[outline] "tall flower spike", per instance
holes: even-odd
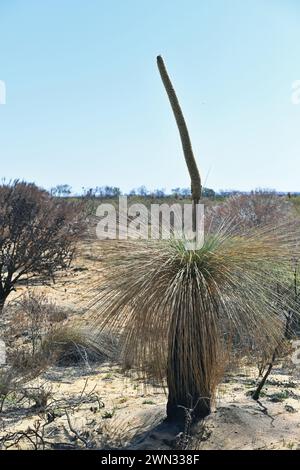
[[[168,96],[172,108],[179,132],[181,140],[184,155],[190,176],[191,182],[192,199],[194,204],[198,203],[200,199],[202,190],[201,183],[201,179],[194,155],[188,131],[186,123],[175,91],[167,71],[163,60],[161,56],[157,56],[157,63],[161,78]]]

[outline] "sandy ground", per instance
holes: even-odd
[[[126,375],[115,366],[103,364],[87,369],[82,367],[53,368],[32,383],[31,386],[42,385],[53,393],[45,411],[39,411],[29,404],[18,406],[11,403],[8,409],[3,412],[0,421],[1,429],[0,438],[5,435],[34,428],[35,423],[39,421],[44,424],[54,413],[54,420],[47,425],[44,437],[46,448],[76,448],[81,447],[114,448],[171,449],[176,445],[173,436],[166,432],[155,432],[155,426],[162,421],[165,415],[166,398],[162,389],[144,385],[136,376]],[[270,378],[259,403],[253,401],[248,394],[253,388],[255,379],[250,369],[247,374],[236,374],[219,387],[215,410],[205,421],[195,437],[189,440],[188,449],[300,449],[300,382],[278,368]],[[31,443],[23,440],[20,444],[20,448],[31,448]],[[83,440],[75,437],[77,433]]]
[[[9,398],[0,416],[0,444],[2,448],[121,448],[162,449],[182,448],[201,449],[300,449],[300,369],[293,367],[287,362],[283,365],[277,365],[270,376],[259,402],[252,401],[250,395],[257,381],[257,370],[245,367],[236,373],[227,375],[219,388],[214,411],[194,432],[192,439],[182,435],[175,437],[160,424],[165,416],[166,397],[162,388],[147,385],[131,371],[125,373],[118,366],[107,363],[90,364],[84,363],[75,366],[53,367],[42,374],[38,379],[26,384],[26,388],[42,387],[50,393],[45,409],[37,409],[29,398],[19,401],[17,396]],[[71,270],[59,278],[55,286],[36,286],[72,313],[70,317],[86,319],[88,315],[84,306],[88,304],[90,287],[98,278],[100,260],[103,253],[99,246],[87,243],[82,246]],[[12,301],[22,293],[22,287],[16,293]]]

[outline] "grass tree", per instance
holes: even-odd
[[[191,191],[193,208],[192,215],[193,219],[192,224],[194,232],[197,228],[196,219],[196,207],[200,200],[202,188],[200,175],[194,155],[188,130],[183,113],[178,100],[176,93],[169,76],[164,62],[162,56],[157,56],[157,64],[161,78],[170,102],[177,125],[181,140],[183,152],[188,170],[190,175],[191,185]],[[172,348],[169,352],[168,383],[169,381],[169,396],[167,412],[169,417],[175,417],[185,411],[181,408],[178,408],[178,402],[182,402],[182,398],[177,396],[177,390],[186,395],[186,391],[179,385],[182,380],[182,371],[180,365],[180,360],[183,352],[182,348],[182,344],[185,340],[182,334],[182,325],[175,320],[174,328],[179,328],[177,332],[173,331],[173,336],[169,339],[174,343]],[[203,400],[203,414],[205,415],[209,409],[209,405],[208,400]],[[191,403],[193,403],[194,387],[191,387],[188,392],[191,397]]]
[[[203,418],[210,413],[217,386],[226,367],[231,344],[235,337],[247,338],[253,347],[260,348],[261,354],[271,354],[280,341],[285,324],[280,314],[285,308],[295,310],[294,305],[285,306],[273,286],[289,282],[291,252],[296,252],[295,241],[297,235],[286,235],[286,227],[258,229],[254,229],[242,236],[233,234],[228,227],[222,226],[217,233],[206,234],[204,246],[196,251],[187,250],[184,242],[176,240],[123,241],[108,243],[103,260],[103,279],[97,301],[97,309],[100,326],[115,333],[124,333],[124,360],[130,359],[138,369],[143,371],[147,377],[153,377],[167,383],[168,391],[167,416],[169,421],[184,422],[186,409],[192,410],[193,421]]]
[[[285,308],[273,285],[287,284],[290,274],[290,259],[299,251],[296,230],[291,226],[266,227],[250,229],[242,234],[232,229],[232,224],[226,221],[216,230],[205,234],[204,244],[200,249],[190,250],[184,240],[179,240],[174,237],[166,240],[131,240],[108,242],[103,260],[103,279],[96,302],[100,327],[121,333],[124,339],[123,357],[134,361],[134,365],[146,375],[160,380],[168,388],[167,420],[182,424],[186,416],[186,409],[190,410],[194,422],[205,417],[210,413],[216,390],[225,368],[232,340],[238,335],[246,338],[270,352],[282,334],[283,322],[279,311]],[[201,182],[185,122],[176,96],[162,59],[158,57],[158,67],[172,106],[179,130],[185,157],[191,178],[192,196],[195,205],[199,200],[201,193]]]

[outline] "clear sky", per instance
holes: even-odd
[[[174,120],[156,66],[156,55],[162,54],[174,83],[189,127],[194,149],[206,186],[216,189],[233,188],[247,190],[258,187],[300,191],[300,106],[291,103],[292,83],[300,78],[300,0],[0,0],[0,79],[6,83],[6,105],[0,105],[0,177],[27,179],[48,188],[60,183],[69,183],[77,192],[83,187],[107,185],[119,186],[125,191],[143,184],[152,188],[189,187],[189,181]]]

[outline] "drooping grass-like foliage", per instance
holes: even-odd
[[[184,420],[184,408],[192,409],[194,421],[210,413],[212,402],[225,365],[225,353],[235,335],[248,337],[264,351],[270,352],[282,336],[285,309],[295,310],[295,305],[285,305],[276,288],[290,283],[292,257],[299,254],[297,230],[285,225],[275,228],[254,229],[242,235],[236,235],[226,222],[216,233],[207,233],[203,247],[196,251],[187,250],[184,240],[140,240],[107,242],[103,258],[103,280],[95,302],[98,321],[101,327],[124,336],[124,358],[134,359],[135,366],[146,374],[167,382],[168,392],[167,419]]]

